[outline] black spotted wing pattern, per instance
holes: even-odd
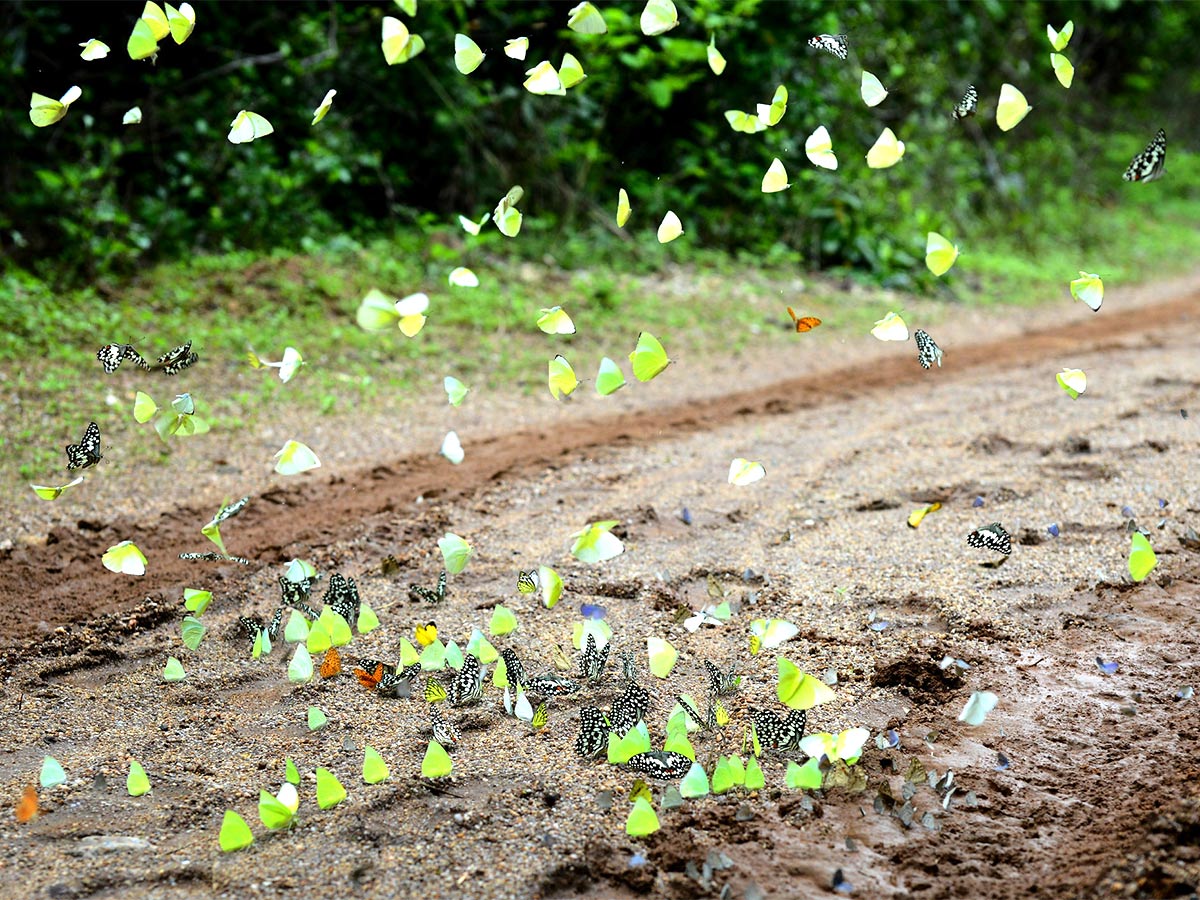
[[[608,735],[610,731],[609,722],[603,711],[596,707],[588,706],[580,709],[580,730],[574,745],[575,751],[578,755],[585,757],[594,757],[604,750],[607,746]]]
[[[978,96],[974,84],[969,84],[962,98],[953,110],[953,115],[955,119],[962,119],[974,116],[977,109]]]
[[[848,55],[848,38],[846,34],[820,34],[809,39],[808,45],[813,48],[828,53],[841,60],[846,60]]]
[[[653,750],[631,756],[625,765],[627,769],[647,778],[662,781],[682,779],[691,767],[693,761],[685,755],[674,751]]]
[[[79,444],[66,445],[67,469],[71,470],[95,466],[102,458],[100,451],[101,441],[98,425],[94,422],[90,422],[85,430],[84,435]]]
[[[1134,182],[1149,182],[1162,177],[1165,172],[1166,147],[1167,141],[1164,129],[1159,129],[1155,137],[1144,150],[1135,155],[1123,175],[1124,180]]]
[[[438,604],[444,601],[446,594],[446,587],[447,573],[443,570],[440,575],[435,589],[429,589],[419,585],[410,585],[408,589],[409,599],[414,602],[421,601],[431,604]]]
[[[918,361],[923,368],[928,370],[935,361],[941,368],[943,352],[930,335],[922,329],[916,329],[914,333],[918,354]]]
[[[1001,553],[1006,556],[1011,554],[1011,536],[998,521],[970,532],[967,537],[967,542],[969,546],[976,548],[990,549]]]

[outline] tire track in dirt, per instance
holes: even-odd
[[[612,445],[647,444],[671,437],[712,429],[737,418],[773,417],[825,406],[884,391],[893,392],[927,377],[966,378],[985,371],[1045,364],[1067,355],[1131,345],[1200,317],[1200,294],[1194,291],[1170,301],[1141,307],[1135,316],[1106,315],[997,340],[954,346],[947,355],[948,366],[934,376],[919,368],[908,354],[779,381],[769,386],[676,406],[610,415],[556,429],[541,427],[499,434],[477,441],[467,461],[452,469],[431,466],[429,454],[412,455],[364,470],[355,478],[336,477],[262,492],[238,519],[238,552],[262,564],[275,564],[368,528],[381,517],[406,518],[403,510],[419,496],[444,500],[466,497],[492,482],[516,478]],[[177,507],[151,523],[78,521],[77,526],[52,529],[45,544],[14,547],[0,555],[7,577],[0,582],[0,605],[10,612],[12,626],[0,641],[8,648],[49,628],[131,609],[145,598],[174,604],[182,584],[196,579],[199,567],[212,565],[179,560],[178,553],[206,549],[198,529],[211,513],[192,507]],[[118,542],[134,532],[151,533],[155,564],[134,590],[126,586],[98,586],[99,549]]]

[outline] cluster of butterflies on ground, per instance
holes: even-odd
[[[443,710],[441,704],[457,709],[483,702],[486,671],[475,654],[463,653],[461,668],[427,676],[423,689],[417,686],[423,670],[420,662],[401,667],[363,656],[352,670],[359,684],[379,695],[402,699],[420,695],[428,702],[432,737],[444,748],[453,748],[461,738],[461,731]],[[600,647],[594,634],[588,632],[574,678],[553,670],[531,675],[514,649],[505,647],[499,651],[508,684],[517,694],[541,698],[537,707],[526,717],[535,731],[549,724],[549,701],[576,695],[587,685],[594,687],[608,682],[611,641]],[[573,746],[579,756],[592,759],[606,749],[610,733],[621,739],[648,716],[654,694],[641,685],[635,655],[630,650],[617,653],[623,689],[606,711],[592,704],[579,709],[579,731]],[[281,601],[269,623],[250,615],[239,617],[240,627],[253,644],[278,637],[285,610],[294,609],[315,623],[321,616],[309,603],[313,578],[296,581],[280,576]],[[731,721],[719,698],[738,691],[742,676],[704,659],[709,704],[703,715],[681,695],[676,698],[690,719],[703,731],[713,731]],[[806,728],[806,711],[790,710],[784,719],[767,708],[751,708],[748,713],[760,746],[784,752],[798,750]],[[631,756],[625,767],[641,777],[658,780],[683,778],[693,761],[682,753],[664,750],[651,750]],[[333,572],[321,603],[348,622],[357,621],[362,604],[354,578]],[[446,571],[441,572],[435,589],[409,585],[409,600],[440,604],[446,596]],[[340,651],[331,646],[319,670],[325,679],[342,673]],[[536,583],[533,573],[520,572],[519,583]],[[504,708],[515,715],[507,687]],[[570,662],[564,657],[556,666],[569,670]]]
[[[158,371],[168,376],[175,375],[195,364],[199,358],[198,353],[192,350],[192,342],[189,341],[174,348],[161,356],[153,363],[147,361],[132,343],[113,343],[105,345],[97,352],[96,357],[102,364],[105,372],[111,374],[119,368],[124,360],[130,360],[139,368],[145,371]],[[80,442],[66,446],[67,466],[68,471],[92,467],[101,462],[101,435],[97,423],[90,421]]]

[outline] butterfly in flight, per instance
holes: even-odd
[[[67,469],[85,468],[96,465],[102,458],[100,451],[100,432],[96,423],[90,422],[79,444],[66,445],[67,462]]]
[[[1000,523],[996,522],[970,532],[967,537],[967,542],[970,547],[990,549],[1001,553],[1007,556],[1011,553],[1011,539],[1009,534]]]
[[[149,370],[149,365],[131,343],[122,344],[114,343],[103,346],[96,354],[97,359],[102,362],[105,372],[111,374],[119,368],[123,360],[130,359],[140,368]]]
[[[832,35],[828,34],[821,34],[811,38],[808,42],[809,46],[828,53],[842,60],[847,59],[848,51],[848,42],[847,35],[843,34]]]
[[[797,333],[802,333],[810,331],[822,323],[822,319],[812,316],[798,317],[792,307],[787,307],[787,311],[793,322]]]
[[[225,554],[210,551],[208,552],[184,552],[179,554],[179,559],[190,561],[226,561],[233,562],[244,565],[250,565],[250,560],[242,557]]]
[[[521,570],[518,576],[518,589],[521,594],[531,594],[536,592],[539,588],[539,579],[536,570],[531,570],[527,571]]]
[[[940,368],[943,352],[930,335],[922,329],[916,329],[914,335],[918,352],[918,361],[924,369],[929,369],[932,363],[936,362]]]
[[[973,84],[969,84],[962,98],[954,108],[952,116],[956,119],[962,119],[974,116],[976,112],[978,97],[976,89]]]
[[[172,376],[198,362],[198,353],[191,351],[192,341],[188,342],[173,349],[159,358],[156,362],[150,365],[149,369],[162,371],[164,375]]]
[[[1124,180],[1134,182],[1146,182],[1158,179],[1165,173],[1166,144],[1167,142],[1164,129],[1159,129],[1155,137],[1144,150],[1135,155],[1123,175]]]
[[[446,595],[446,582],[447,574],[444,569],[440,575],[435,589],[429,589],[419,585],[409,585],[408,592],[410,602],[422,601],[432,604],[442,603]]]

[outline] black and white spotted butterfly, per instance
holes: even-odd
[[[268,639],[273,642],[278,635],[282,622],[283,609],[281,605],[276,611],[270,623],[265,625],[260,618],[245,616],[239,617],[239,624],[247,634],[252,646],[258,641],[260,632],[265,632]]]
[[[976,89],[973,84],[969,84],[962,98],[954,108],[952,116],[956,119],[962,119],[974,116],[976,112],[978,97]]]
[[[101,440],[98,425],[91,421],[85,430],[84,435],[79,444],[66,445],[67,469],[86,468],[96,465],[102,458],[100,451]]]
[[[576,693],[580,690],[580,683],[552,673],[545,673],[529,678],[524,685],[525,690],[529,694],[541,697],[564,696]]]
[[[1011,553],[1011,539],[1009,534],[1000,523],[996,522],[970,532],[967,537],[967,542],[970,547],[990,549],[1001,553],[1006,556]]]
[[[708,660],[704,660],[703,664],[707,675],[709,686],[709,693],[716,696],[725,695],[736,691],[740,684],[741,676],[736,674],[733,667],[726,673],[719,669],[715,664]]]
[[[290,579],[285,576],[280,576],[278,580],[281,590],[281,601],[282,605],[300,612],[305,616],[314,621],[319,618],[319,613],[305,602],[309,597],[311,582],[308,578],[298,582]]]
[[[249,502],[250,496],[244,496],[233,503],[222,507],[214,517],[211,524],[218,525],[241,512]]]
[[[174,375],[192,365],[198,361],[198,353],[191,351],[192,341],[188,342],[175,348],[163,355],[154,363],[149,365],[150,370],[158,370],[169,376]]]
[[[344,576],[339,573],[335,573],[330,576],[328,586],[322,602],[352,626],[356,623],[360,612],[361,603],[356,584],[353,578]]]
[[[536,570],[530,570],[528,571],[520,570],[518,577],[518,589],[520,593],[527,594],[536,593],[540,586],[540,581]]]
[[[500,655],[505,665],[505,671],[508,682],[516,688],[526,685],[526,674],[522,663],[516,653],[511,648],[506,648],[500,651]]]
[[[131,343],[121,344],[116,343],[103,346],[96,354],[97,359],[102,362],[105,372],[111,374],[119,368],[123,360],[130,359],[140,368],[149,370],[149,365]]]
[[[942,363],[943,352],[930,335],[922,329],[915,329],[914,334],[918,352],[918,361],[924,369],[929,369],[932,363],[936,362],[939,368]]]
[[[250,565],[250,560],[242,557],[224,554],[216,552],[209,551],[207,552],[184,552],[179,554],[179,559],[190,561],[210,561],[233,562],[244,565]]]
[[[629,683],[624,692],[613,701],[609,719],[613,730],[617,733],[618,737],[623,737],[643,719],[649,710],[650,699],[649,694],[646,690],[636,683]]]
[[[763,747],[785,751],[798,749],[806,727],[806,712],[802,710],[791,710],[785,719],[781,720],[773,711],[765,709],[750,709],[750,717],[759,742]]]
[[[848,59],[848,35],[842,34],[833,35],[829,34],[821,34],[811,38],[808,42],[809,46],[826,52],[842,60]]]
[[[650,779],[664,781],[684,778],[694,762],[688,757],[678,752],[661,750],[652,750],[633,755],[625,764],[628,769]]]
[[[446,585],[447,573],[443,570],[440,575],[435,589],[429,589],[419,585],[410,585],[408,589],[409,600],[414,602],[421,601],[431,604],[437,604],[444,601],[446,594]]]
[[[702,730],[708,731],[715,730],[718,726],[717,706],[714,701],[710,700],[706,715],[702,717],[696,709],[686,700],[681,696],[677,696],[677,701],[691,720]]]
[[[432,734],[434,740],[445,748],[456,744],[460,736],[459,730],[447,719],[443,716],[440,705],[435,704],[430,707]]]
[[[451,705],[460,706],[478,702],[482,699],[482,687],[483,675],[477,657],[467,652],[463,658],[463,665],[451,683],[447,691],[447,695]]]
[[[611,647],[611,643],[606,643],[602,651],[597,649],[595,635],[589,632],[587,638],[583,655],[579,663],[579,676],[594,684],[600,682],[603,678]]]
[[[611,729],[608,720],[603,711],[596,707],[589,706],[580,708],[580,730],[574,745],[576,754],[585,757],[594,757],[607,747],[608,735]]]
[[[1155,180],[1165,175],[1166,141],[1165,130],[1159,129],[1155,137],[1144,150],[1135,155],[1123,175],[1124,180],[1134,182],[1146,182]]]

